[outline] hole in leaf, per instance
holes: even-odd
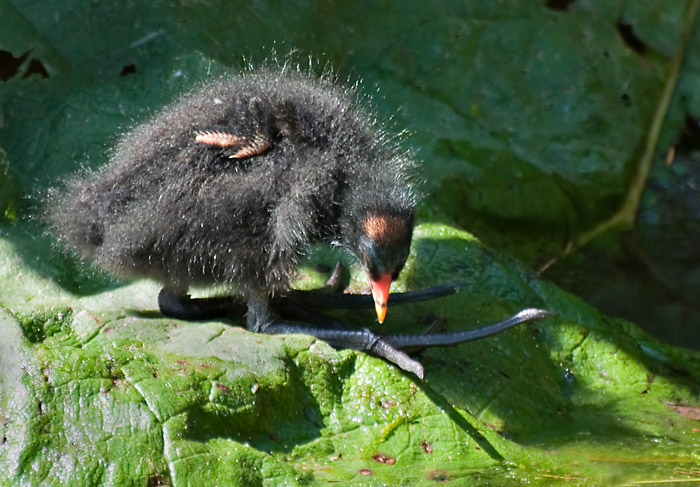
[[[647,46],[642,40],[637,37],[635,33],[632,25],[621,22],[623,21],[618,21],[617,26],[618,31],[623,40],[630,49],[639,54],[643,54],[647,51]]]
[[[35,74],[48,79],[49,74],[41,62],[34,58],[29,59],[30,50],[18,57],[13,56],[10,52],[4,50],[0,50],[0,81],[7,81],[12,78],[17,77],[26,78]]]
[[[574,3],[574,0],[548,0],[545,5],[549,8],[553,10],[562,11],[568,10],[569,6]]]
[[[623,93],[621,97],[621,99],[623,103],[624,106],[627,107],[631,106],[631,99],[628,93]]]
[[[0,50],[0,80],[7,81],[19,73],[20,67],[28,56],[28,52],[19,57],[15,57],[9,52],[4,50]]]
[[[122,72],[121,70],[120,76],[125,76],[136,73],[136,68],[134,64],[130,64],[123,67]]]
[[[27,69],[22,78],[27,78],[32,75],[38,75],[43,78],[48,78],[49,74],[41,62],[35,59],[31,59],[28,65]]]

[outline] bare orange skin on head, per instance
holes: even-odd
[[[407,230],[405,220],[391,215],[371,215],[365,219],[363,226],[365,233],[373,242],[383,242],[388,240],[405,234]]]

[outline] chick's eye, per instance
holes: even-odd
[[[377,264],[377,260],[371,256],[363,255],[362,261],[370,277],[375,281],[379,280],[384,273],[383,269],[378,268]]]

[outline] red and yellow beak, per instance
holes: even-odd
[[[391,274],[384,274],[376,281],[370,279],[371,284],[371,288],[379,324],[384,322],[387,310],[387,304],[389,295],[389,291],[392,281]]]

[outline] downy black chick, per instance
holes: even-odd
[[[281,319],[270,312],[270,296],[286,293],[298,265],[312,243],[325,240],[344,247],[359,258],[368,274],[379,322],[385,317],[391,282],[397,278],[409,254],[413,224],[413,209],[416,199],[408,177],[413,162],[358,103],[352,91],[292,70],[270,68],[223,79],[197,88],[121,138],[105,168],[72,179],[49,200],[48,215],[61,240],[119,277],[148,277],[163,284],[158,306],[165,315],[188,319],[200,318],[201,306],[187,295],[191,286],[227,285],[247,303],[247,326],[252,331],[274,333],[306,332],[337,345],[371,351],[422,377],[422,366],[397,350],[395,337],[380,337],[365,329],[358,331],[300,325]],[[544,316],[542,311],[529,311],[508,325]],[[400,346],[429,345],[422,336]],[[453,344],[464,340],[461,335],[450,335]],[[421,295],[422,299],[439,294],[439,290]]]

